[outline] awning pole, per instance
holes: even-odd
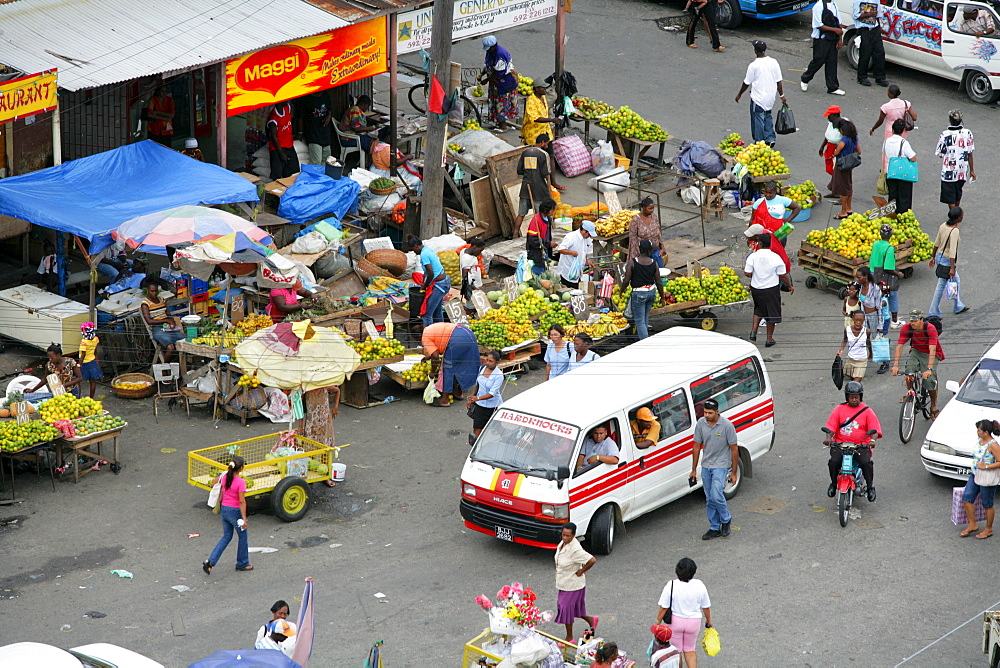
[[[397,48],[395,36],[397,31],[397,13],[391,13],[388,18],[387,55],[389,64],[390,96],[389,112],[390,118],[389,124],[390,132],[390,164],[392,173],[398,175],[397,168],[394,164],[397,148],[397,141],[398,86],[398,77]]]
[[[227,169],[227,148],[228,132],[226,63],[221,61],[218,65],[218,72],[216,78],[216,136],[218,164]]]
[[[443,201],[445,178],[444,154],[448,127],[448,115],[443,117],[430,111],[428,102],[426,133],[427,148],[424,163],[424,187],[422,195],[420,226],[420,237],[425,239],[440,235],[445,228]],[[430,102],[433,78],[444,88],[446,97],[451,93],[451,55],[454,0],[435,0],[433,7],[433,17],[431,44],[431,65],[429,74],[431,79],[428,83],[428,100]]]
[[[60,108],[57,100],[57,103],[53,111],[52,120],[52,132],[53,158],[54,166],[62,165],[61,134],[61,125]]]
[[[564,63],[566,35],[565,10],[566,0],[557,0],[557,8],[555,32],[555,57],[554,88],[556,95],[555,106],[559,106],[561,99],[564,94],[562,88],[562,76],[564,69]],[[556,134],[561,135],[562,134],[558,124],[556,124]]]
[[[77,247],[83,256],[88,266],[90,272],[89,291],[89,313],[90,321],[96,323],[96,284],[98,277],[96,267],[100,260],[95,263],[95,256],[91,256],[84,247],[82,241],[78,235],[73,235]]]

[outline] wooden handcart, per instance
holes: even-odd
[[[855,280],[855,273],[859,267],[868,265],[868,258],[850,258],[825,248],[803,241],[798,252],[797,264],[809,274],[805,281],[805,286],[810,289],[818,288],[835,291],[840,299],[847,297],[847,285]],[[912,240],[907,240],[896,247],[896,269],[902,273],[904,278],[912,276],[914,263],[908,261],[914,251]]]

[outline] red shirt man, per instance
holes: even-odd
[[[294,148],[294,143],[292,129],[292,115],[291,106],[286,101],[275,105],[270,113],[265,127],[268,141],[271,169],[270,177],[272,180],[292,176],[300,171],[298,158]]]
[[[872,438],[866,433],[870,430],[876,430],[880,439],[882,435],[881,425],[873,410],[860,400],[856,406],[851,406],[849,402],[842,403],[835,407],[827,420],[826,427],[835,433],[831,440],[859,444],[867,444]]]

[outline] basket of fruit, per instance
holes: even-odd
[[[121,398],[130,399],[140,399],[145,398],[153,394],[155,390],[155,381],[151,376],[141,373],[126,373],[115,377],[112,382],[112,390],[115,395]]]
[[[369,189],[373,194],[381,196],[388,195],[395,191],[397,185],[391,179],[384,177],[380,177],[373,180],[369,183]]]
[[[355,264],[355,272],[364,279],[366,283],[375,277],[388,275],[388,272],[381,267],[368,260],[365,258],[359,258]]]
[[[400,275],[405,271],[407,262],[406,254],[396,249],[377,249],[365,254],[364,259],[396,276]]]

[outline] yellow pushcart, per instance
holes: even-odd
[[[478,668],[482,666],[489,667],[496,666],[504,658],[484,648],[487,648],[501,638],[487,627],[484,631],[465,644],[461,668]],[[575,656],[578,649],[578,645],[536,629],[539,634],[558,643],[562,650],[565,660],[569,661]]]
[[[339,456],[339,449],[349,446],[326,446],[314,440],[295,434],[289,437],[282,432],[192,451],[188,455],[188,483],[207,491],[211,489],[219,475],[227,471],[230,458],[235,455],[243,457],[246,463],[242,475],[247,483],[246,497],[254,497],[270,494],[270,504],[275,515],[286,522],[297,521],[305,515],[309,507],[309,484],[331,479],[333,459]],[[273,456],[272,451],[279,445],[287,445],[295,450],[294,454],[280,457]]]

